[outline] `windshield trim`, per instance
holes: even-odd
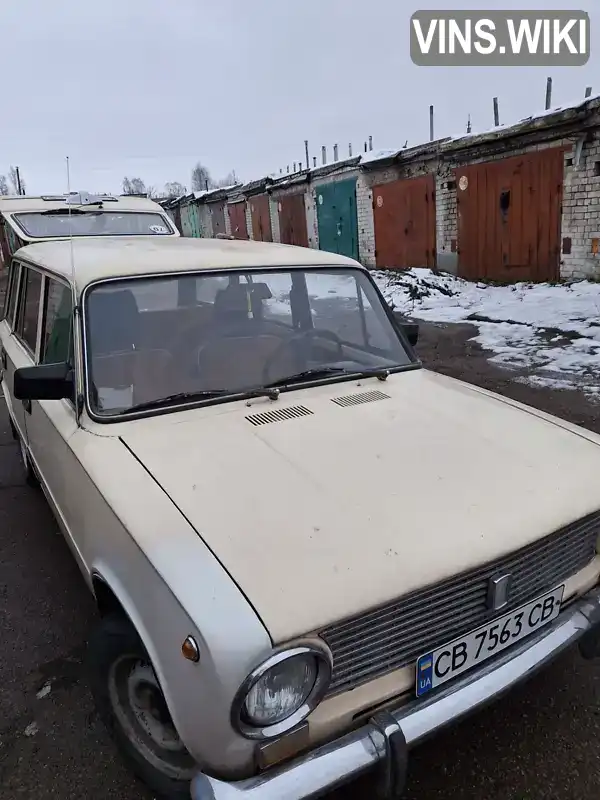
[[[59,234],[52,236],[35,236],[28,232],[17,217],[38,214],[43,214],[47,211],[63,212],[63,208],[57,209],[39,209],[23,211],[14,211],[3,214],[18,235],[30,242],[47,241],[70,238],[70,233]],[[154,234],[154,238],[164,238],[177,235],[171,220],[164,212],[156,210],[114,209],[100,209],[96,207],[90,208],[83,213],[95,214],[108,213],[147,215],[159,216],[163,221],[169,232],[168,234]],[[73,234],[74,239],[115,237],[113,238],[149,236],[153,234],[126,233],[100,234]],[[69,216],[69,205],[64,207],[64,215]],[[72,207],[80,211],[80,207]]]
[[[91,420],[100,424],[117,424],[197,408],[235,402],[247,399],[257,387],[243,391],[208,399],[200,399],[177,403],[160,408],[141,411],[122,411],[111,414],[98,414],[92,409],[90,401],[90,359],[87,336],[87,296],[95,288],[101,285],[133,280],[174,278],[193,275],[210,277],[233,273],[254,272],[258,273],[295,271],[300,270],[307,272],[319,271],[344,272],[351,270],[361,272],[370,283],[380,300],[394,332],[404,348],[409,359],[409,364],[386,367],[390,375],[423,368],[423,364],[403,333],[399,332],[391,309],[368,269],[357,263],[356,265],[339,264],[327,265],[322,264],[306,265],[301,264],[265,266],[261,265],[240,267],[236,266],[217,269],[204,269],[158,272],[103,278],[95,280],[86,285],[81,294],[79,303],[83,372],[83,393],[86,413]],[[301,383],[278,387],[281,394],[331,384],[370,379],[377,379],[376,375],[363,377],[360,370],[350,374],[335,374]]]

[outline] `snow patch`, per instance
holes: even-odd
[[[529,370],[537,375],[537,385],[582,389],[589,397],[600,398],[600,335],[600,284],[587,281],[561,285],[520,283],[508,286],[498,286],[469,282],[448,274],[436,274],[427,269],[413,269],[400,273],[375,272],[374,277],[387,300],[408,316],[435,322],[469,322],[480,330],[474,341],[495,354],[489,360],[508,369]]]

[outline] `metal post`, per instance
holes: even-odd
[[[471,133],[471,118],[469,113],[468,117],[467,128],[467,133]]]
[[[545,110],[549,110],[551,106],[552,94],[552,78],[548,76],[547,81],[546,91]]]
[[[367,143],[365,140],[364,145],[364,152],[367,153],[368,147],[367,148]]]
[[[313,156],[313,168],[316,168],[317,166],[317,157],[315,156]]]
[[[322,163],[324,166],[327,162],[326,146],[322,146]]]
[[[372,151],[373,149],[373,138],[371,134],[369,137],[369,151]]]
[[[23,195],[21,180],[20,175],[20,170],[18,166],[15,169],[17,184],[17,190],[19,195]]]
[[[430,105],[429,113],[430,131],[430,141],[434,141],[434,106]]]
[[[310,167],[309,153],[308,140],[304,141],[305,148],[306,166],[307,171]]]
[[[351,159],[353,154],[352,147],[352,143],[349,143],[349,156]]]
[[[333,156],[334,162],[337,162],[338,160],[338,144],[334,144],[333,152]]]
[[[293,173],[297,172],[296,171],[296,162],[294,162],[293,165]]]
[[[498,98],[494,96],[493,100],[494,116],[494,123],[495,127],[498,127],[500,123],[499,118],[499,113]]]
[[[591,97],[592,92],[592,88],[590,85],[588,88],[587,86],[585,93],[585,97],[587,98]]]

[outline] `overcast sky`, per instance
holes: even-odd
[[[370,134],[376,148],[395,148],[428,140],[428,105],[435,104],[436,137],[464,132],[469,112],[475,130],[493,126],[492,96],[499,96],[501,122],[510,123],[543,108],[548,68],[429,68],[413,66],[409,53],[409,17],[416,9],[586,9],[592,17],[592,57],[585,67],[553,70],[553,106],[583,96],[587,84],[600,94],[600,3],[596,0],[529,0],[479,1],[408,0],[199,0],[0,0],[0,61],[3,99],[0,123],[0,174],[19,164],[29,193],[66,191],[65,155],[71,158],[71,189],[119,192],[123,176],[139,177],[158,188],[175,179],[189,187],[191,166],[200,159],[217,179],[233,169],[242,180],[259,177],[304,158],[304,139],[309,139],[311,155],[320,155],[320,145],[339,143],[341,155],[352,141],[356,153]]]

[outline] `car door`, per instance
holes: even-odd
[[[23,443],[27,443],[26,418],[32,402],[15,400],[13,392],[14,371],[19,368],[33,365],[35,361],[41,308],[40,302],[43,277],[41,271],[14,261],[11,267],[11,281],[8,313],[2,338],[2,363],[4,372],[3,385],[9,412]]]
[[[31,459],[40,477],[43,489],[76,558],[82,563],[81,555],[73,536],[73,516],[69,509],[75,500],[74,470],[81,468],[70,446],[71,437],[78,430],[75,391],[73,397],[60,400],[33,400],[25,418],[28,444]],[[41,302],[39,346],[37,363],[44,364],[68,362],[75,367],[73,331],[73,297],[70,285],[61,279],[45,276]]]

